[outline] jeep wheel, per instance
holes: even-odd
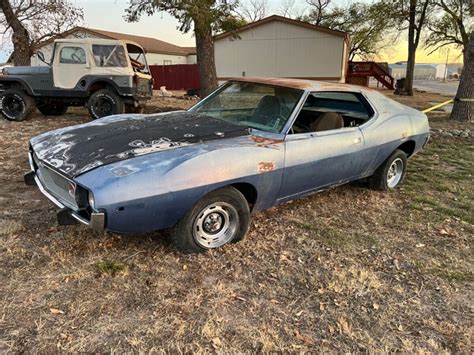
[[[8,89],[4,91],[0,97],[0,112],[6,119],[14,121],[22,121],[28,118],[29,115],[31,114],[35,107],[35,103],[34,99],[25,92],[21,90],[17,89]]]
[[[119,114],[124,113],[125,109],[123,101],[120,97],[111,90],[107,89],[102,89],[93,93],[90,97],[87,104],[89,112],[92,118],[95,119],[111,115]]]
[[[63,115],[67,112],[68,108],[69,107],[65,105],[60,103],[52,103],[48,104],[38,105],[38,109],[43,115],[48,116],[59,116]]]

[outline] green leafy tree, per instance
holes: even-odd
[[[313,7],[307,15],[300,17],[301,20],[325,27],[342,31],[348,33],[350,37],[349,59],[352,60],[356,57],[364,59],[370,59],[377,55],[389,42],[387,39],[392,37],[387,30],[390,26],[390,20],[385,17],[387,9],[386,3],[378,2],[371,4],[360,2],[353,2],[345,7],[335,7],[328,9],[329,1],[318,1],[312,0]]]
[[[407,39],[408,45],[408,53],[407,64],[404,88],[395,92],[398,94],[413,96],[413,87],[414,73],[416,58],[416,52],[419,45],[428,20],[428,15],[432,9],[432,0],[382,0],[387,7],[386,17],[389,18],[395,22],[397,30],[402,31],[408,30],[408,35]]]
[[[432,49],[432,53],[445,46],[454,45],[462,50],[465,63],[469,42],[470,32],[474,31],[474,1],[470,0],[433,0],[434,9],[435,11],[429,20],[427,25],[428,29],[428,35],[425,44],[427,47]]]
[[[242,24],[241,19],[233,15],[237,4],[235,1],[211,0],[147,0],[143,1],[131,1],[124,17],[129,21],[133,22],[139,20],[142,14],[151,15],[158,11],[163,11],[167,12],[177,19],[180,23],[179,30],[186,33],[193,29],[196,42],[196,50],[201,89],[200,95],[204,96],[216,89],[218,84],[215,65],[213,34],[222,31],[230,31]]]

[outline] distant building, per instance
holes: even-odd
[[[415,64],[414,75],[414,80],[432,80],[436,78],[437,69],[434,65],[426,64]],[[390,73],[393,78],[398,79],[406,77],[406,70],[407,66],[406,63],[397,63],[393,64],[389,64]]]
[[[446,64],[440,64],[436,65],[436,79],[459,79],[461,74],[463,65],[461,64],[448,64],[446,67]]]
[[[196,57],[196,51],[194,47],[181,47],[153,38],[127,34],[83,27],[76,27],[63,33],[59,38],[100,38],[122,40],[128,40],[133,41],[139,44],[145,49],[147,61],[149,65],[195,64],[197,62]],[[54,39],[42,43],[38,48],[45,56],[46,61],[49,61],[51,57]],[[46,65],[34,54],[31,59],[32,66],[39,65]]]
[[[347,33],[275,15],[247,24],[234,31],[223,33],[215,36],[215,59],[217,75],[219,80],[225,80],[232,77],[258,76],[263,77],[284,77],[336,81],[344,82],[348,63],[348,55],[349,37]]]

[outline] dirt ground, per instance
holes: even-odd
[[[46,130],[89,121],[85,109],[74,109],[62,118],[36,116],[23,123],[0,121],[0,352],[115,352],[150,351],[225,352],[284,351],[299,352],[308,350],[338,352],[381,351],[471,353],[473,344],[473,260],[474,208],[473,203],[474,147],[472,138],[433,137],[426,150],[411,159],[405,184],[398,191],[387,193],[371,191],[362,183],[351,184],[254,214],[249,234],[244,241],[201,255],[182,255],[172,249],[167,238],[159,234],[124,236],[94,232],[82,226],[57,226],[54,206],[35,188],[23,185],[23,173],[28,170],[26,157],[28,138]],[[155,99],[148,113],[188,107],[192,102],[173,99]],[[418,108],[425,108],[432,102],[446,99],[438,95],[425,93],[399,100]],[[459,127],[446,121],[445,114],[432,114],[433,127]]]

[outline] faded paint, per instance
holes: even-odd
[[[347,182],[370,176],[400,144],[408,140],[414,143],[415,153],[423,147],[429,135],[429,128],[426,115],[391,100],[376,92],[367,91],[367,97],[376,112],[373,118],[361,126],[321,132],[296,134],[269,133],[233,125],[223,127],[221,120],[193,116],[192,112],[177,112],[161,115],[136,115],[111,117],[85,125],[56,130],[31,139],[32,148],[39,158],[47,163],[61,167],[54,169],[64,173],[68,164],[76,164],[69,174],[78,185],[94,193],[95,207],[106,214],[106,229],[124,233],[148,232],[173,226],[189,209],[210,192],[229,185],[244,183],[255,187],[258,196],[253,212]],[[306,90],[328,89],[327,83],[308,82]],[[272,84],[283,79],[258,79]],[[354,87],[354,92],[365,92],[364,88]],[[407,139],[400,139],[401,132],[407,132]],[[217,136],[216,132],[225,132],[225,138]],[[121,158],[116,156],[125,152],[132,152]],[[352,86],[343,85],[349,91]],[[183,137],[191,133],[194,137]]]

